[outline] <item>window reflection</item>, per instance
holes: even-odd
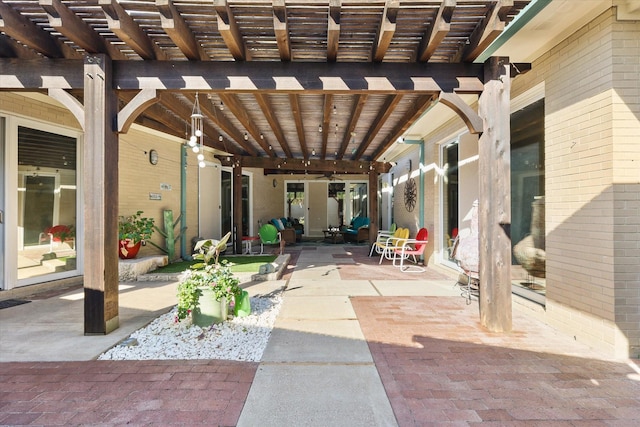
[[[26,127],[18,127],[18,279],[23,279],[47,275],[76,269],[76,202],[77,198],[76,179],[76,139]]]

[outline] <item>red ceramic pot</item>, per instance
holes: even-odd
[[[132,259],[136,257],[140,249],[141,245],[141,241],[134,243],[129,239],[119,240],[119,251],[118,251],[120,259]]]

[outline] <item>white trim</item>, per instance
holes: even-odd
[[[543,81],[528,90],[512,99],[510,103],[510,114],[520,110],[533,103],[545,97],[545,82]]]

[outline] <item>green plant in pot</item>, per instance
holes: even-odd
[[[229,302],[242,292],[239,286],[239,279],[231,272],[229,263],[224,260],[221,264],[217,264],[217,256],[220,252],[221,241],[210,239],[198,243],[195,248],[200,251],[193,258],[203,261],[194,265],[181,276],[177,289],[178,303],[178,311],[176,320],[179,321],[191,316],[192,323],[201,326],[209,326],[215,323],[221,323],[227,319]]]
[[[118,221],[119,241],[119,254],[120,258],[125,259],[135,258],[141,246],[145,244],[145,240],[150,239],[154,230],[154,218],[143,217],[143,211],[138,211],[134,214],[129,216],[120,216]]]

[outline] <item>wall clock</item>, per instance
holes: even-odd
[[[158,154],[156,150],[155,149],[151,149],[149,152],[149,161],[152,165],[156,165],[158,162]]]
[[[405,183],[404,196],[404,200],[406,209],[410,212],[414,210],[417,198],[417,189],[415,179],[411,178]]]

